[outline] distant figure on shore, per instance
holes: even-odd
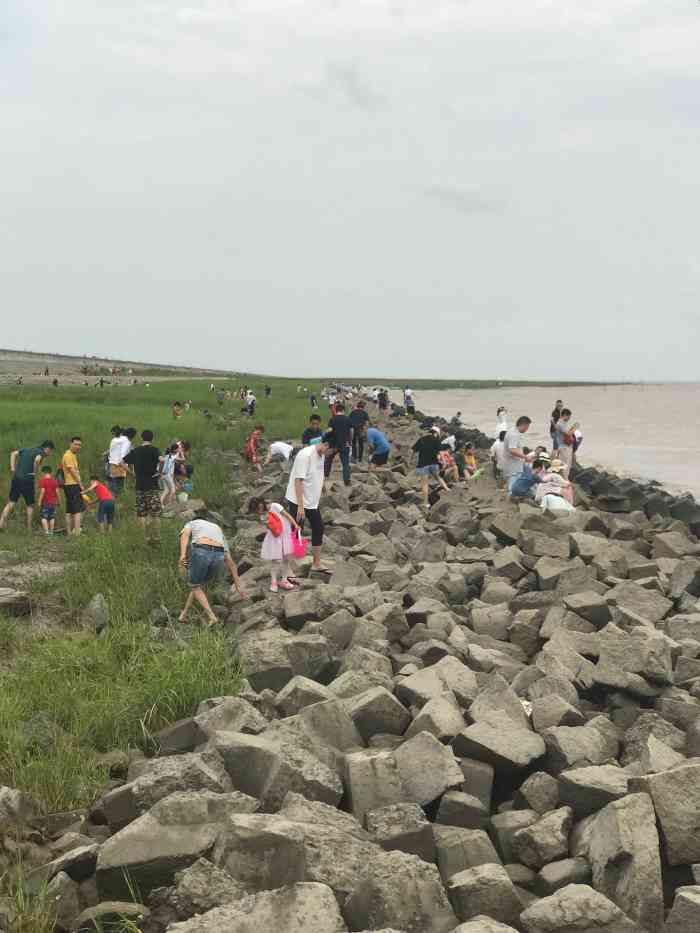
[[[249,417],[253,417],[255,413],[256,401],[256,397],[252,391],[253,390],[247,390],[245,398],[245,408],[246,412]]]
[[[509,430],[506,434],[504,442],[504,467],[503,472],[509,494],[515,482],[523,471],[527,455],[522,445],[523,435],[530,429],[531,419],[527,416],[521,416],[517,419],[515,427]]]
[[[261,547],[261,559],[270,563],[270,591],[275,594],[281,589],[287,591],[294,589],[294,584],[290,579],[293,567],[294,545],[292,535],[292,527],[299,533],[300,527],[290,513],[279,503],[272,502],[268,505],[263,499],[252,499],[249,509],[259,515],[267,526],[267,531]]]
[[[366,404],[364,400],[360,399],[356,403],[354,408],[348,416],[352,424],[353,433],[352,436],[352,462],[362,462],[364,453],[365,435],[366,430],[369,423],[369,416],[366,410]]]
[[[310,403],[312,410],[317,410],[318,408],[318,403],[317,396],[313,393],[311,393],[310,398]]]
[[[333,438],[330,452],[326,455],[324,467],[325,479],[329,479],[334,459],[337,453],[341,461],[343,481],[346,486],[350,486],[350,458],[353,429],[352,421],[345,411],[345,403],[338,400],[335,405],[335,414],[329,419],[329,428]]]
[[[176,400],[172,405],[172,413],[174,420],[178,420],[182,417],[183,411],[183,407],[181,402]]]
[[[493,474],[495,479],[500,483],[504,475],[505,455],[505,439],[507,434],[507,430],[500,431],[497,439],[492,445],[490,450],[493,468]]]
[[[563,406],[563,401],[559,399],[555,402],[555,406],[550,416],[549,432],[552,439],[552,447],[555,452],[558,448],[558,441],[556,433],[556,425],[560,419]]]
[[[9,498],[0,516],[0,530],[4,530],[7,519],[11,514],[20,498],[24,499],[26,510],[27,529],[31,530],[33,511],[35,500],[35,484],[37,472],[44,458],[49,456],[54,451],[54,445],[52,441],[46,440],[36,447],[12,450],[10,457],[10,471],[12,475]]]
[[[406,412],[409,416],[415,415],[415,403],[413,394],[413,390],[408,386],[404,387],[404,405]]]
[[[564,464],[566,468],[567,477],[573,463],[575,437],[574,433],[579,425],[571,423],[572,411],[567,408],[561,408],[560,417],[555,426],[555,434],[557,455]]]
[[[497,433],[508,430],[507,417],[507,410],[503,405],[497,409]]]
[[[131,449],[132,440],[136,433],[134,428],[124,429],[117,425],[112,427],[111,431],[112,435],[108,453],[108,461],[109,471],[108,486],[116,498],[123,490],[125,479],[128,474],[128,468],[124,461],[124,459]]]
[[[264,389],[265,393],[265,397],[268,398],[271,396],[272,389],[269,385],[265,385]]]
[[[89,486],[83,489],[84,494],[94,493],[97,501],[97,514],[96,518],[99,529],[101,533],[112,532],[115,514],[115,499],[108,486],[101,482],[97,475],[91,475]]]
[[[535,492],[535,497],[536,501],[540,502],[547,496],[551,495],[562,497],[568,504],[573,505],[573,488],[570,482],[562,475],[565,468],[564,463],[559,459],[555,459],[550,464],[545,464],[545,469],[541,477],[541,484]]]
[[[42,528],[46,536],[54,535],[56,510],[58,505],[58,495],[59,485],[52,473],[52,467],[46,464],[42,469],[42,476],[38,483],[39,493],[38,506]]]
[[[52,379],[52,383],[53,387],[58,387],[59,383],[57,378]],[[84,384],[87,385],[87,381],[86,380]]]
[[[294,450],[293,445],[283,441],[276,441],[269,445],[267,456],[262,466],[266,466],[274,462],[287,464],[289,462]]]

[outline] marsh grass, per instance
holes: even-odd
[[[6,663],[0,675],[0,782],[29,792],[47,812],[89,805],[104,786],[108,769],[101,756],[114,749],[152,751],[152,733],[192,712],[203,698],[237,692],[242,676],[228,635],[199,630],[185,642],[175,631],[171,640],[154,640],[149,618],[152,610],[163,605],[174,619],[184,600],[185,588],[177,573],[177,521],[163,521],[161,545],[148,546],[133,516],[133,491],[118,500],[117,524],[112,535],[98,535],[92,514],[87,517],[82,538],[44,537],[24,531],[24,508],[20,504],[0,541],[0,547],[39,571],[29,585],[34,608],[57,623],[59,635],[32,633],[29,619],[0,616],[0,650]],[[48,437],[57,444],[51,462],[55,468],[73,433],[82,436],[81,473],[101,472],[102,452],[108,446],[110,426],[116,423],[154,430],[160,448],[179,436],[192,442],[195,494],[213,508],[233,507],[231,466],[205,454],[207,449],[240,451],[252,423],[239,413],[240,403],[232,401],[220,411],[204,380],[98,389],[91,387],[25,387],[0,390],[0,501],[5,502],[10,479],[5,464],[13,448],[33,445]],[[258,397],[258,421],[265,424],[267,439],[298,438],[309,417],[308,396],[296,393],[296,381],[270,380],[274,395],[265,400],[262,383],[253,385]],[[97,592],[104,595],[109,610],[109,626],[99,637],[80,621],[85,608]],[[175,424],[169,408],[175,399],[193,399],[194,409]],[[41,572],[44,563],[62,564],[62,573]],[[205,407],[213,413],[210,420],[201,415]]]

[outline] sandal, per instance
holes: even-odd
[[[206,625],[208,629],[211,629],[220,624],[221,624],[221,620],[216,616],[212,616],[207,619]]]
[[[278,583],[274,583],[270,585],[270,592],[274,593],[278,593]]]
[[[279,583],[279,587],[287,591],[295,589],[294,585],[287,578]]]

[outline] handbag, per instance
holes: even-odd
[[[270,511],[267,517],[267,525],[268,529],[274,537],[279,537],[283,534],[284,526],[282,520],[279,515],[274,512]]]

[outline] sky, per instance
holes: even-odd
[[[195,0],[5,0],[0,17],[0,282],[3,311],[0,344],[5,347],[207,366],[285,375],[686,380],[698,378],[700,263],[697,231],[700,201],[700,4],[695,0]]]

